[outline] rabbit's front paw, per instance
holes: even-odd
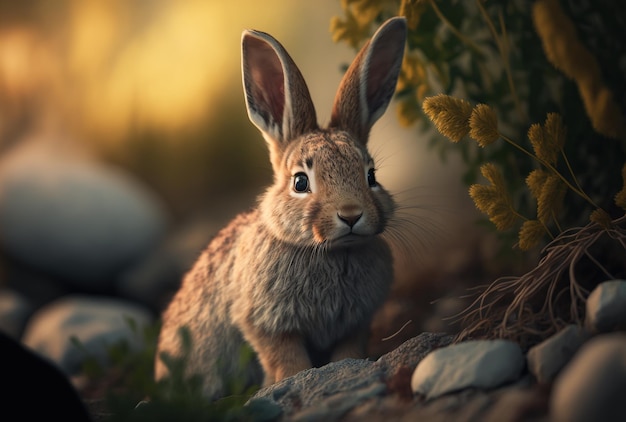
[[[308,369],[312,366],[307,354],[306,355],[306,351],[303,355],[293,356],[288,360],[283,360],[277,365],[275,373],[275,382],[279,381],[294,375],[298,373],[303,370]]]
[[[248,333],[247,338],[257,353],[260,362],[263,368],[265,374],[264,387],[294,375],[303,370],[311,368],[312,365],[302,339],[299,335],[284,334],[271,336],[263,335],[251,335]]]

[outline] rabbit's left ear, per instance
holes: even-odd
[[[369,42],[364,45],[344,76],[336,95],[331,118],[330,127],[338,128],[350,132],[362,143],[366,143],[372,126],[384,113],[394,93],[403,58],[407,34],[406,19],[402,17],[396,17],[388,20],[380,27]]]
[[[316,113],[308,89],[301,73],[282,45],[270,35],[259,31],[247,30],[242,33],[242,72],[247,110],[250,120],[260,129],[269,145],[272,156],[280,153],[288,142],[307,132],[317,128]]]

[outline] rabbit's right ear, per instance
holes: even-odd
[[[407,33],[407,26],[405,17],[396,17],[388,20],[378,29],[369,42],[364,45],[357,56],[344,75],[336,96],[331,116],[330,127],[342,129],[352,133],[361,143],[366,143],[372,126],[383,114],[390,102],[395,90],[403,58]]]
[[[316,113],[307,86],[301,73],[282,45],[270,35],[259,31],[247,30],[242,33],[242,72],[247,110],[250,119],[261,131],[269,145],[272,164],[276,164],[286,144],[301,135],[317,128]]]

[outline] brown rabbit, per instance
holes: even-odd
[[[224,379],[242,372],[239,363],[242,346],[246,341],[255,351],[264,373],[264,385],[269,385],[311,367],[346,358],[364,358],[372,315],[386,298],[393,277],[392,258],[389,246],[380,236],[396,209],[392,196],[376,181],[374,161],[366,149],[370,128],[387,108],[394,92],[403,56],[406,36],[406,19],[398,17],[386,21],[359,53],[343,78],[337,94],[328,128],[319,128],[309,92],[302,75],[282,45],[267,33],[245,30],[242,36],[242,67],[246,104],[250,120],[260,129],[269,147],[275,182],[260,196],[257,208],[238,216],[216,235],[183,280],[181,287],[164,313],[157,354],[165,353],[175,357],[183,355],[179,329],[186,326],[191,338],[191,347],[186,362],[187,373],[202,375],[204,395],[214,398],[224,394]],[[167,368],[157,356],[155,371],[157,380],[167,376]]]

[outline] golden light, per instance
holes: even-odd
[[[294,2],[275,0],[263,2],[262,7],[255,1],[234,2],[189,0],[158,2],[131,2],[120,0],[97,2],[69,0],[65,13],[60,13],[49,28],[26,26],[10,33],[0,34],[0,81],[8,94],[36,96],[35,81],[45,81],[44,85],[55,90],[53,109],[70,124],[105,136],[112,140],[119,138],[132,127],[173,133],[218,115],[225,95],[240,95],[239,40],[242,29],[251,26],[289,27],[288,15],[293,12]]]

